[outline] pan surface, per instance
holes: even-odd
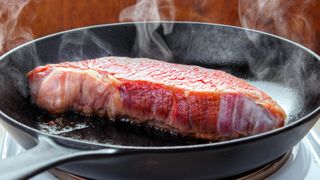
[[[110,158],[105,158],[69,163],[58,167],[64,170],[82,176],[96,179],[111,178],[145,178],[156,177],[161,178],[186,177],[193,179],[231,177],[259,167],[279,157],[293,147],[309,131],[319,118],[320,90],[320,66],[319,57],[309,50],[293,42],[268,34],[236,27],[201,23],[181,22],[151,22],[147,23],[126,23],[88,27],[59,33],[36,40],[14,49],[0,58],[0,117],[4,126],[22,146],[28,149],[35,145],[39,136],[46,136],[63,146],[74,148],[90,149],[109,148],[140,150],[144,153],[133,154]],[[52,116],[40,110],[31,103],[25,74],[36,66],[51,63],[88,59],[111,55],[115,56],[146,57],[177,63],[197,65],[215,69],[221,69],[246,80],[270,95],[284,108],[288,116],[287,125],[282,128],[258,135],[222,142],[204,142],[172,135],[143,127],[133,126],[125,122],[118,122],[114,123],[100,118],[85,118],[71,113],[60,116]],[[141,50],[137,40],[137,34],[143,34],[153,40],[149,42],[147,51]],[[165,32],[160,24],[174,25],[171,33]],[[137,29],[144,29],[146,33],[137,33]],[[155,32],[150,32],[151,27],[158,27]]]

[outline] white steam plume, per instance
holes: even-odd
[[[316,45],[316,35],[314,30],[312,17],[308,14],[307,9],[312,6],[313,6],[316,1],[314,0],[292,1],[284,0],[259,0],[253,1],[243,0],[239,0],[239,9],[238,9],[240,21],[242,26],[247,28],[256,29],[268,32],[282,36],[297,42],[303,44],[309,48],[314,49]]]
[[[70,61],[88,59],[95,58],[98,56],[96,55],[103,56],[108,56],[112,54],[112,49],[110,45],[95,35],[92,31],[88,30],[83,30],[79,31],[75,31],[70,33],[66,33],[61,36],[62,40],[59,47],[59,60],[62,61]]]
[[[1,0],[0,3],[0,54],[18,45],[31,40],[33,39],[32,34],[32,33],[29,27],[25,27],[19,26],[18,25],[19,16],[23,9],[30,1],[31,0]],[[31,22],[33,18],[30,15],[29,20]]]
[[[169,23],[163,23],[159,22],[151,25],[143,24],[136,24],[137,32],[136,39],[134,47],[134,51],[138,53],[137,56],[143,56],[157,58],[165,60],[169,60],[172,59],[172,54],[170,50],[164,41],[161,37],[156,31],[158,27],[162,26],[164,34],[168,34],[172,32],[173,24]],[[144,22],[149,21],[159,21],[164,20],[171,21],[175,19],[175,9],[172,0],[137,0],[137,3],[134,5],[126,8],[120,13],[119,20],[123,22],[124,21]]]
[[[314,4],[314,0],[295,1],[279,0],[258,0],[254,1],[244,0],[239,0],[239,5],[238,9],[241,25],[246,28],[255,29],[271,33],[287,38],[311,48],[315,48],[316,37],[312,22],[312,17],[305,11]],[[250,31],[246,31],[248,38],[252,41],[255,46],[265,53],[262,59],[257,60],[248,58],[250,68],[255,74],[258,79],[263,79],[271,76],[272,80],[280,81],[288,85],[293,86],[298,89],[306,96],[320,88],[320,84],[316,83],[312,86],[307,86],[304,84],[312,84],[309,82],[317,82],[317,76],[307,71],[306,64],[311,61],[310,56],[301,50],[297,51],[296,49],[292,50],[283,43],[279,42],[272,45],[264,46],[260,46],[265,43],[258,34],[250,33]],[[281,64],[274,69],[273,65],[270,66],[270,63],[276,63]]]
[[[30,27],[31,23],[35,16],[35,13],[29,13],[27,18],[24,19],[28,21],[26,21],[21,25],[19,21],[23,10],[32,0],[0,0],[0,55],[19,45],[24,43],[33,39],[33,35]],[[41,64],[38,54],[34,45],[30,45],[23,50],[17,51],[11,54],[11,62],[16,64],[17,67],[9,66],[5,63],[0,63],[0,69],[6,72],[0,76],[0,84],[4,84],[5,79],[10,79],[10,80],[21,94],[26,97],[28,94],[25,83],[25,79],[26,67],[35,66]],[[33,0],[32,2],[38,3],[40,0]]]

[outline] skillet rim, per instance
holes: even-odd
[[[292,129],[299,126],[304,123],[316,117],[320,112],[320,106],[319,106],[306,115],[287,125],[283,127],[279,128],[266,132],[250,136],[229,140],[218,142],[214,142],[202,144],[192,145],[166,146],[134,146],[118,145],[98,143],[86,142],[79,140],[46,133],[28,126],[12,118],[0,110],[0,120],[7,120],[6,122],[12,125],[21,129],[22,127],[24,132],[27,130],[27,133],[33,132],[39,137],[40,135],[49,137],[55,140],[70,142],[74,143],[81,144],[88,146],[94,146],[98,148],[110,148],[128,150],[141,150],[151,152],[169,152],[177,150],[190,151],[201,149],[203,150],[207,149],[208,150],[214,148],[222,148],[235,145],[248,143],[273,136]],[[81,30],[105,27],[110,26],[120,26],[125,25],[146,24],[163,23],[182,24],[192,24],[197,25],[216,26],[226,28],[239,29],[237,30],[247,31],[264,35],[281,40],[294,45],[300,48],[308,53],[314,57],[320,62],[320,56],[311,50],[304,46],[300,44],[282,37],[269,33],[257,30],[241,27],[236,26],[213,23],[186,21],[140,21],[136,22],[125,22],[95,25],[76,28],[55,33],[44,36],[25,43],[14,48],[4,54],[0,58],[0,62],[7,56],[23,47],[48,38],[63,34]],[[39,140],[36,138],[37,144]]]

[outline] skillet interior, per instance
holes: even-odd
[[[207,143],[170,135],[160,132],[138,127],[133,128],[123,123],[115,123],[107,122],[94,118],[85,118],[73,115],[66,115],[62,117],[53,117],[48,115],[34,106],[30,102],[25,74],[36,66],[51,63],[58,63],[66,60],[73,61],[111,55],[115,56],[144,57],[155,58],[177,63],[198,65],[204,67],[224,70],[237,76],[246,79],[251,83],[268,93],[284,108],[289,116],[288,124],[295,122],[315,110],[319,105],[319,83],[314,83],[320,76],[320,64],[318,60],[304,49],[289,42],[267,35],[231,27],[217,26],[212,26],[204,24],[182,23],[175,24],[172,32],[165,35],[162,28],[158,28],[155,37],[159,34],[173,55],[169,57],[161,52],[161,48],[152,42],[149,51],[141,52],[135,47],[136,28],[134,24],[129,24],[106,26],[100,26],[77,30],[51,36],[29,43],[2,57],[0,64],[0,110],[25,125],[50,133],[92,142],[107,143],[134,146],[169,146]],[[153,23],[146,24],[142,23],[137,25],[147,27],[155,25]],[[91,39],[98,39],[96,43]]]

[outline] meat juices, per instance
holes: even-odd
[[[97,59],[74,62],[67,62],[37,67],[27,74],[32,98],[37,105],[51,113],[58,114],[71,110],[87,115],[96,115],[114,120],[121,116],[128,117],[137,123],[143,123],[183,135],[212,141],[232,139],[264,132],[283,126],[286,116],[284,110],[266,94],[246,82],[223,71],[208,69],[197,66],[175,64],[143,58],[111,57],[106,57]]]

